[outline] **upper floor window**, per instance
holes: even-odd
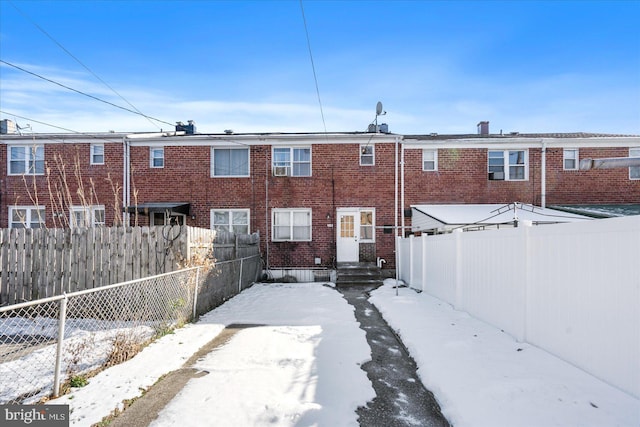
[[[423,171],[437,171],[437,163],[438,155],[437,149],[423,149],[422,157],[423,163]]]
[[[20,175],[24,174],[35,175],[43,175],[45,170],[44,159],[44,145],[13,145],[9,147],[9,154],[8,158],[9,164],[9,175]]]
[[[629,167],[629,179],[634,180],[640,180],[640,166],[633,166]],[[640,147],[636,147],[634,148],[630,148],[629,151],[629,157],[635,157],[640,158]]]
[[[375,164],[375,153],[374,146],[369,144],[360,145],[360,165],[368,166]]]
[[[211,209],[211,228],[219,231],[232,232],[240,234],[249,234],[249,209]]]
[[[91,144],[90,149],[90,164],[93,165],[100,165],[104,164],[104,144]]]
[[[245,177],[249,176],[249,148],[212,148],[212,177]]]
[[[162,147],[152,147],[150,150],[150,167],[153,168],[163,168],[164,166],[164,148]]]
[[[273,209],[272,214],[272,241],[311,241],[311,229],[312,225],[311,218],[311,209]]]
[[[563,170],[578,170],[578,149],[563,149]]]
[[[273,162],[272,166],[274,176],[311,176],[311,148],[307,147],[279,147],[273,149]]]
[[[9,208],[9,228],[40,228],[45,226],[45,208],[41,206],[15,206]]]
[[[101,205],[96,205],[92,206],[72,206],[70,209],[70,227],[78,227],[83,228],[101,226],[105,226],[105,208]]]
[[[528,176],[528,150],[488,150],[488,164],[489,180],[526,180]]]

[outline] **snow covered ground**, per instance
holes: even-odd
[[[165,373],[177,369],[195,352],[231,324],[253,324],[239,332],[228,342],[200,359],[195,366],[209,374],[191,380],[172,402],[164,408],[154,426],[184,425],[195,426],[219,425],[232,426],[357,426],[356,408],[374,397],[373,389],[360,365],[371,357],[364,333],[358,326],[351,307],[334,289],[318,283],[304,284],[257,284],[201,318],[198,323],[189,325],[153,343],[131,360],[100,373],[86,386],[51,402],[70,405],[72,425],[88,426],[100,420],[127,399],[136,397]],[[372,294],[372,301],[402,338],[416,360],[423,383],[434,392],[447,418],[457,427],[506,426],[640,426],[640,401],[533,346],[517,342],[509,336],[452,308],[442,301],[406,288],[399,288],[397,297],[391,280]]]

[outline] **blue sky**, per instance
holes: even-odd
[[[38,121],[76,131],[167,131],[175,121],[195,120],[199,132],[311,132],[364,131],[375,118],[376,102],[381,101],[388,114],[379,118],[393,133],[475,133],[478,121],[490,120],[492,132],[596,132],[640,135],[640,1],[302,1],[323,113],[320,109],[300,1],[40,1],[0,0],[0,76],[0,118],[15,119],[23,127],[29,122],[35,132],[58,132]],[[90,95],[161,120],[157,122],[89,98],[18,70],[14,65]]]

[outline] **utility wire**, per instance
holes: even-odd
[[[91,138],[96,139],[103,140],[109,142],[121,142],[123,141],[110,138],[96,135],[95,133],[90,133],[82,132],[62,127],[51,124],[26,117],[11,113],[6,111],[0,110],[0,113],[10,116],[15,117],[50,127],[62,130],[76,134],[84,135]]]
[[[20,9],[16,6],[14,2],[10,0],[10,4],[26,19],[32,23],[39,30],[60,48],[84,68],[98,80],[124,101],[130,106],[139,114],[145,117],[152,125],[157,127],[160,129],[162,128],[152,121],[149,117],[144,114],[136,107],[113,88],[95,73],[90,69],[81,61],[39,25],[28,16]]]
[[[304,12],[303,2],[304,1],[300,0],[300,6],[304,25],[306,37],[307,44],[313,73],[316,91],[322,120],[324,128],[325,135],[327,134],[327,130],[326,125],[320,94],[318,82],[312,51],[309,34],[307,27],[307,24]]]
[[[99,98],[76,89],[70,87],[45,77],[33,72],[27,70],[21,67],[1,59],[0,58],[0,63],[2,63],[19,70],[36,77],[59,86],[69,90],[96,100],[112,106],[152,120],[174,126],[174,124],[146,115],[138,111],[133,110],[113,103]]]

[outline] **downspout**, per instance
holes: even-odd
[[[123,204],[123,214],[122,221],[124,227],[130,225],[130,215],[128,210],[130,203],[130,147],[126,136],[123,136]]]
[[[394,225],[394,238],[395,260],[395,269],[396,291],[396,297],[398,294],[398,263],[399,259],[398,254],[398,159],[398,138],[396,135],[395,140],[395,202]]]
[[[400,208],[401,216],[401,235],[405,237],[405,216],[404,212],[405,206],[405,148],[403,143],[401,147],[401,159],[400,163],[401,171],[401,201],[400,205],[401,209]]]
[[[546,143],[542,139],[541,162],[541,207],[544,208],[546,207]]]
[[[265,147],[265,245],[266,251],[265,270],[268,272],[270,268],[269,257],[269,244],[271,233],[269,227],[269,211],[268,207],[269,199],[269,166],[268,151]]]

